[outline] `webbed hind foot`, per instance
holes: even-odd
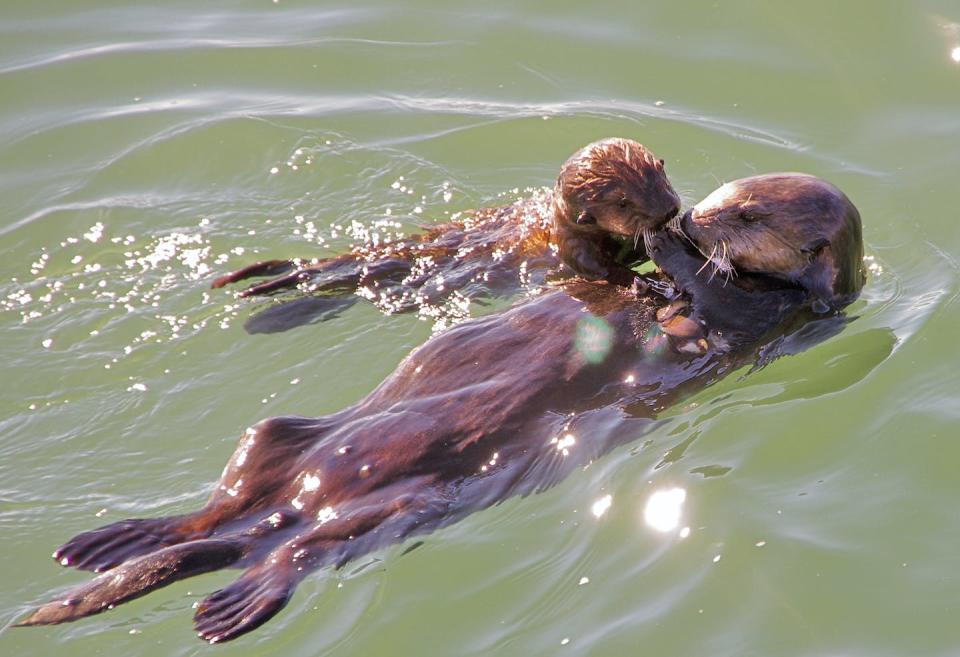
[[[191,535],[183,529],[183,519],[179,517],[150,519],[127,519],[93,530],[79,534],[57,549],[53,554],[53,558],[64,566],[71,566],[83,570],[102,572],[133,558],[182,542],[190,538],[199,538],[197,534]]]
[[[194,625],[199,637],[211,643],[217,643],[231,640],[255,629],[269,620],[284,607],[292,595],[300,579],[289,563],[283,563],[278,560],[269,560],[247,570],[241,577],[228,586],[213,593],[200,603],[194,617]]]

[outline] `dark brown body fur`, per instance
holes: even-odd
[[[23,624],[59,623],[93,614],[182,578],[228,566],[248,568],[236,582],[200,603],[194,622],[202,639],[226,641],[257,627],[283,607],[299,581],[313,568],[344,562],[377,547],[450,522],[511,495],[542,489],[618,444],[640,436],[660,410],[754,359],[763,345],[810,317],[811,290],[774,276],[744,273],[729,282],[705,272],[704,243],[692,243],[675,231],[663,231],[649,240],[652,256],[663,271],[633,289],[576,279],[503,312],[463,323],[414,350],[378,388],[351,407],[322,418],[272,418],[247,431],[204,509],[184,516],[124,521],[77,536],[54,554],[64,565],[108,572],[35,611]],[[859,250],[859,223],[855,237],[820,265],[831,271]],[[778,215],[767,220],[773,231],[784,230],[791,218]],[[785,240],[780,249],[799,249],[800,241]]]

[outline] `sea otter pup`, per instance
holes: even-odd
[[[592,143],[576,152],[564,164],[552,192],[545,192],[509,205],[478,210],[446,223],[432,226],[419,235],[393,242],[373,241],[354,247],[350,253],[318,261],[263,261],[214,279],[213,288],[257,276],[278,276],[239,292],[241,296],[263,295],[303,285],[306,290],[332,296],[360,293],[390,313],[411,308],[425,299],[434,301],[459,291],[470,297],[488,290],[508,294],[523,285],[537,285],[562,263],[584,278],[630,285],[635,275],[627,266],[645,258],[639,243],[643,232],[654,230],[676,215],[681,203],[664,172],[663,160],[658,160],[646,147],[630,139],[612,138]]]
[[[254,629],[280,611],[306,573],[325,564],[340,565],[375,548],[448,523],[512,495],[542,489],[616,445],[641,435],[659,411],[754,359],[760,349],[788,329],[810,319],[814,302],[840,307],[856,295],[863,281],[859,217],[854,206],[832,187],[793,175],[776,180],[777,197],[764,203],[765,212],[747,218],[731,205],[748,205],[757,198],[729,195],[715,207],[714,220],[699,207],[648,239],[648,249],[662,271],[647,276],[647,284],[630,288],[576,278],[500,313],[466,321],[415,349],[379,387],[354,405],[322,418],[286,417],[268,419],[247,430],[206,506],[197,512],[167,518],[126,520],[76,536],[53,554],[61,564],[103,573],[33,612],[21,625],[60,623],[94,614],[186,577],[231,566],[246,568],[238,580],[199,603],[194,620],[200,638],[224,642]],[[757,267],[756,255],[742,244],[762,246],[767,270]],[[792,212],[816,206],[818,216]],[[715,276],[710,264],[731,276]],[[791,189],[805,197],[799,207]],[[727,244],[720,258],[714,244]]]

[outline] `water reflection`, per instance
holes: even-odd
[[[594,516],[598,518],[602,517],[609,509],[612,505],[612,496],[609,494],[595,501],[591,507],[591,511]]]
[[[682,511],[686,496],[685,488],[678,488],[662,489],[654,492],[649,498],[644,509],[644,522],[653,529],[660,532],[670,532],[679,526],[682,516]]]

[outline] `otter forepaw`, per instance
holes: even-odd
[[[63,566],[71,566],[83,570],[102,572],[118,565],[130,559],[182,541],[183,537],[174,530],[173,523],[167,519],[128,519],[77,535],[54,552],[52,557]]]
[[[287,567],[271,563],[250,568],[237,580],[225,588],[214,592],[198,605],[194,618],[194,625],[199,637],[211,643],[228,641],[253,630],[269,620],[284,607],[292,595],[298,580],[289,576]]]
[[[650,290],[650,286],[646,280],[639,276],[634,276],[630,288],[630,293],[634,296],[638,298],[647,294]]]

